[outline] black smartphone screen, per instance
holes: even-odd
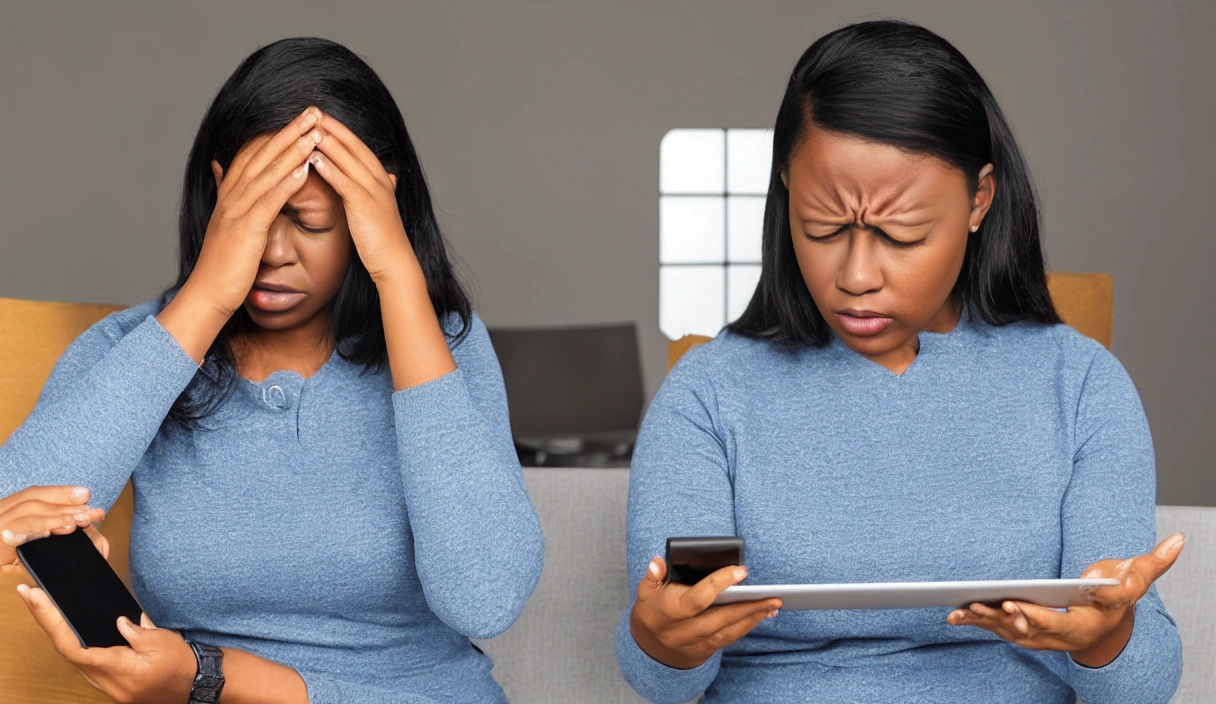
[[[730,536],[718,537],[675,537],[667,539],[666,550],[666,560],[668,567],[668,582],[687,585],[693,585],[716,570],[731,565],[742,565],[744,557],[744,542],[742,538]]]
[[[26,569],[59,609],[84,647],[107,647],[128,644],[117,629],[117,619],[124,615],[136,624],[140,623],[142,608],[82,529],[65,535],[55,535],[31,541],[18,547],[17,552]]]

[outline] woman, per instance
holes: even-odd
[[[620,623],[616,651],[626,677],[641,694],[656,702],[684,702],[706,689],[706,702],[1075,702],[1166,702],[1178,684],[1181,662],[1177,630],[1151,584],[1176,558],[1183,544],[1179,535],[1154,549],[1154,461],[1147,423],[1132,383],[1113,355],[1061,323],[1048,297],[1034,199],[1023,159],[989,89],[957,49],[925,29],[897,22],[866,22],[827,34],[808,49],[793,71],[775,125],[772,172],[765,216],[761,281],[743,316],[710,343],[689,352],[673,370],[647,413],[632,466],[627,555],[636,596]],[[717,593],[747,577],[758,584],[1117,576],[1122,586],[1102,588],[1092,605],[1061,612],[1016,602],[954,610],[780,612],[778,599],[711,608]],[[667,568],[657,556],[667,536],[738,535],[746,540],[747,566],[723,568],[693,587],[663,583]]]
[[[130,477],[135,483],[131,581],[150,618],[141,625],[119,622],[130,647],[82,650],[42,591],[22,588],[22,595],[61,653],[101,690],[122,702],[214,701],[214,684],[195,677],[222,667],[222,702],[435,702],[506,701],[490,674],[491,664],[469,641],[502,633],[517,617],[540,576],[544,543],[512,444],[502,378],[486,331],[452,273],[417,156],[392,96],[370,67],[346,48],[321,39],[287,39],[257,50],[230,76],[205,115],[188,160],[180,221],[181,255],[179,280],[161,299],[109,316],[76,340],[59,362],[31,416],[0,450],[0,563],[13,563],[16,544],[53,532],[67,532],[100,519]]]

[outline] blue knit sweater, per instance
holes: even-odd
[[[1065,326],[1019,324],[998,328],[965,320],[949,334],[922,333],[919,355],[901,376],[849,350],[837,337],[826,348],[791,351],[726,333],[680,360],[647,412],[633,461],[628,522],[628,563],[632,590],[668,536],[739,535],[745,539],[750,584],[1078,577],[1094,561],[1144,554],[1155,542],[1155,468],[1149,429],[1134,386],[1117,360],[1102,347]],[[630,635],[627,610],[617,633],[617,653],[623,672],[635,689],[654,702],[682,703],[707,689],[706,702],[847,702],[1020,703],[1150,704],[1169,700],[1181,676],[1181,646],[1174,622],[1154,590],[1137,604],[1133,636],[1124,651],[1106,667],[1092,669],[1073,663],[1066,653],[1024,650],[978,628],[947,625],[947,609],[783,612],[694,670],[670,669],[643,653]]]
[[[512,444],[503,380],[485,328],[475,316],[468,336],[452,350],[459,369],[415,388],[394,393],[388,370],[368,373],[335,355],[308,380],[291,371],[277,371],[258,384],[242,379],[234,394],[195,432],[163,421],[177,396],[202,372],[154,317],[155,302],[110,315],[81,336],[60,359],[32,415],[0,449],[0,497],[32,485],[84,485],[93,489],[93,505],[110,506],[133,475],[136,501],[130,548],[134,592],[157,624],[216,646],[239,648],[294,668],[304,677],[312,703],[505,702],[490,673],[491,661],[473,648],[469,638],[490,638],[507,629],[518,616],[542,573],[543,539]]]

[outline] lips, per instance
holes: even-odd
[[[268,282],[256,282],[250,292],[248,300],[257,309],[271,313],[278,313],[287,311],[299,304],[307,295],[283,284]]]
[[[846,309],[836,313],[842,327],[850,334],[860,336],[870,336],[878,334],[895,322],[894,318],[872,311],[862,311],[851,309]]]

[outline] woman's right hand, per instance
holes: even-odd
[[[719,569],[692,586],[664,582],[667,570],[663,558],[655,557],[651,561],[637,591],[637,597],[630,615],[631,633],[641,649],[654,659],[670,667],[682,669],[694,668],[706,662],[714,653],[747,635],[763,620],[776,616],[783,603],[777,598],[714,606],[713,602],[722,591],[746,578],[746,567],[730,566]]]
[[[308,171],[308,160],[322,135],[315,127],[322,114],[318,108],[310,107],[277,133],[254,138],[240,150],[224,174],[217,162],[212,161],[212,171],[219,182],[216,202],[195,268],[178,294],[157,317],[190,356],[200,363],[224,324],[243,304],[256,279],[268,238],[269,228],[289,198],[303,187]]]
[[[91,492],[85,487],[52,486],[48,487],[31,487],[0,499],[0,572],[7,573],[22,569],[15,549],[24,543],[51,535],[64,535],[80,528],[85,530],[103,555],[108,557],[109,546],[107,541],[92,525],[104,520],[105,510],[87,505]]]

